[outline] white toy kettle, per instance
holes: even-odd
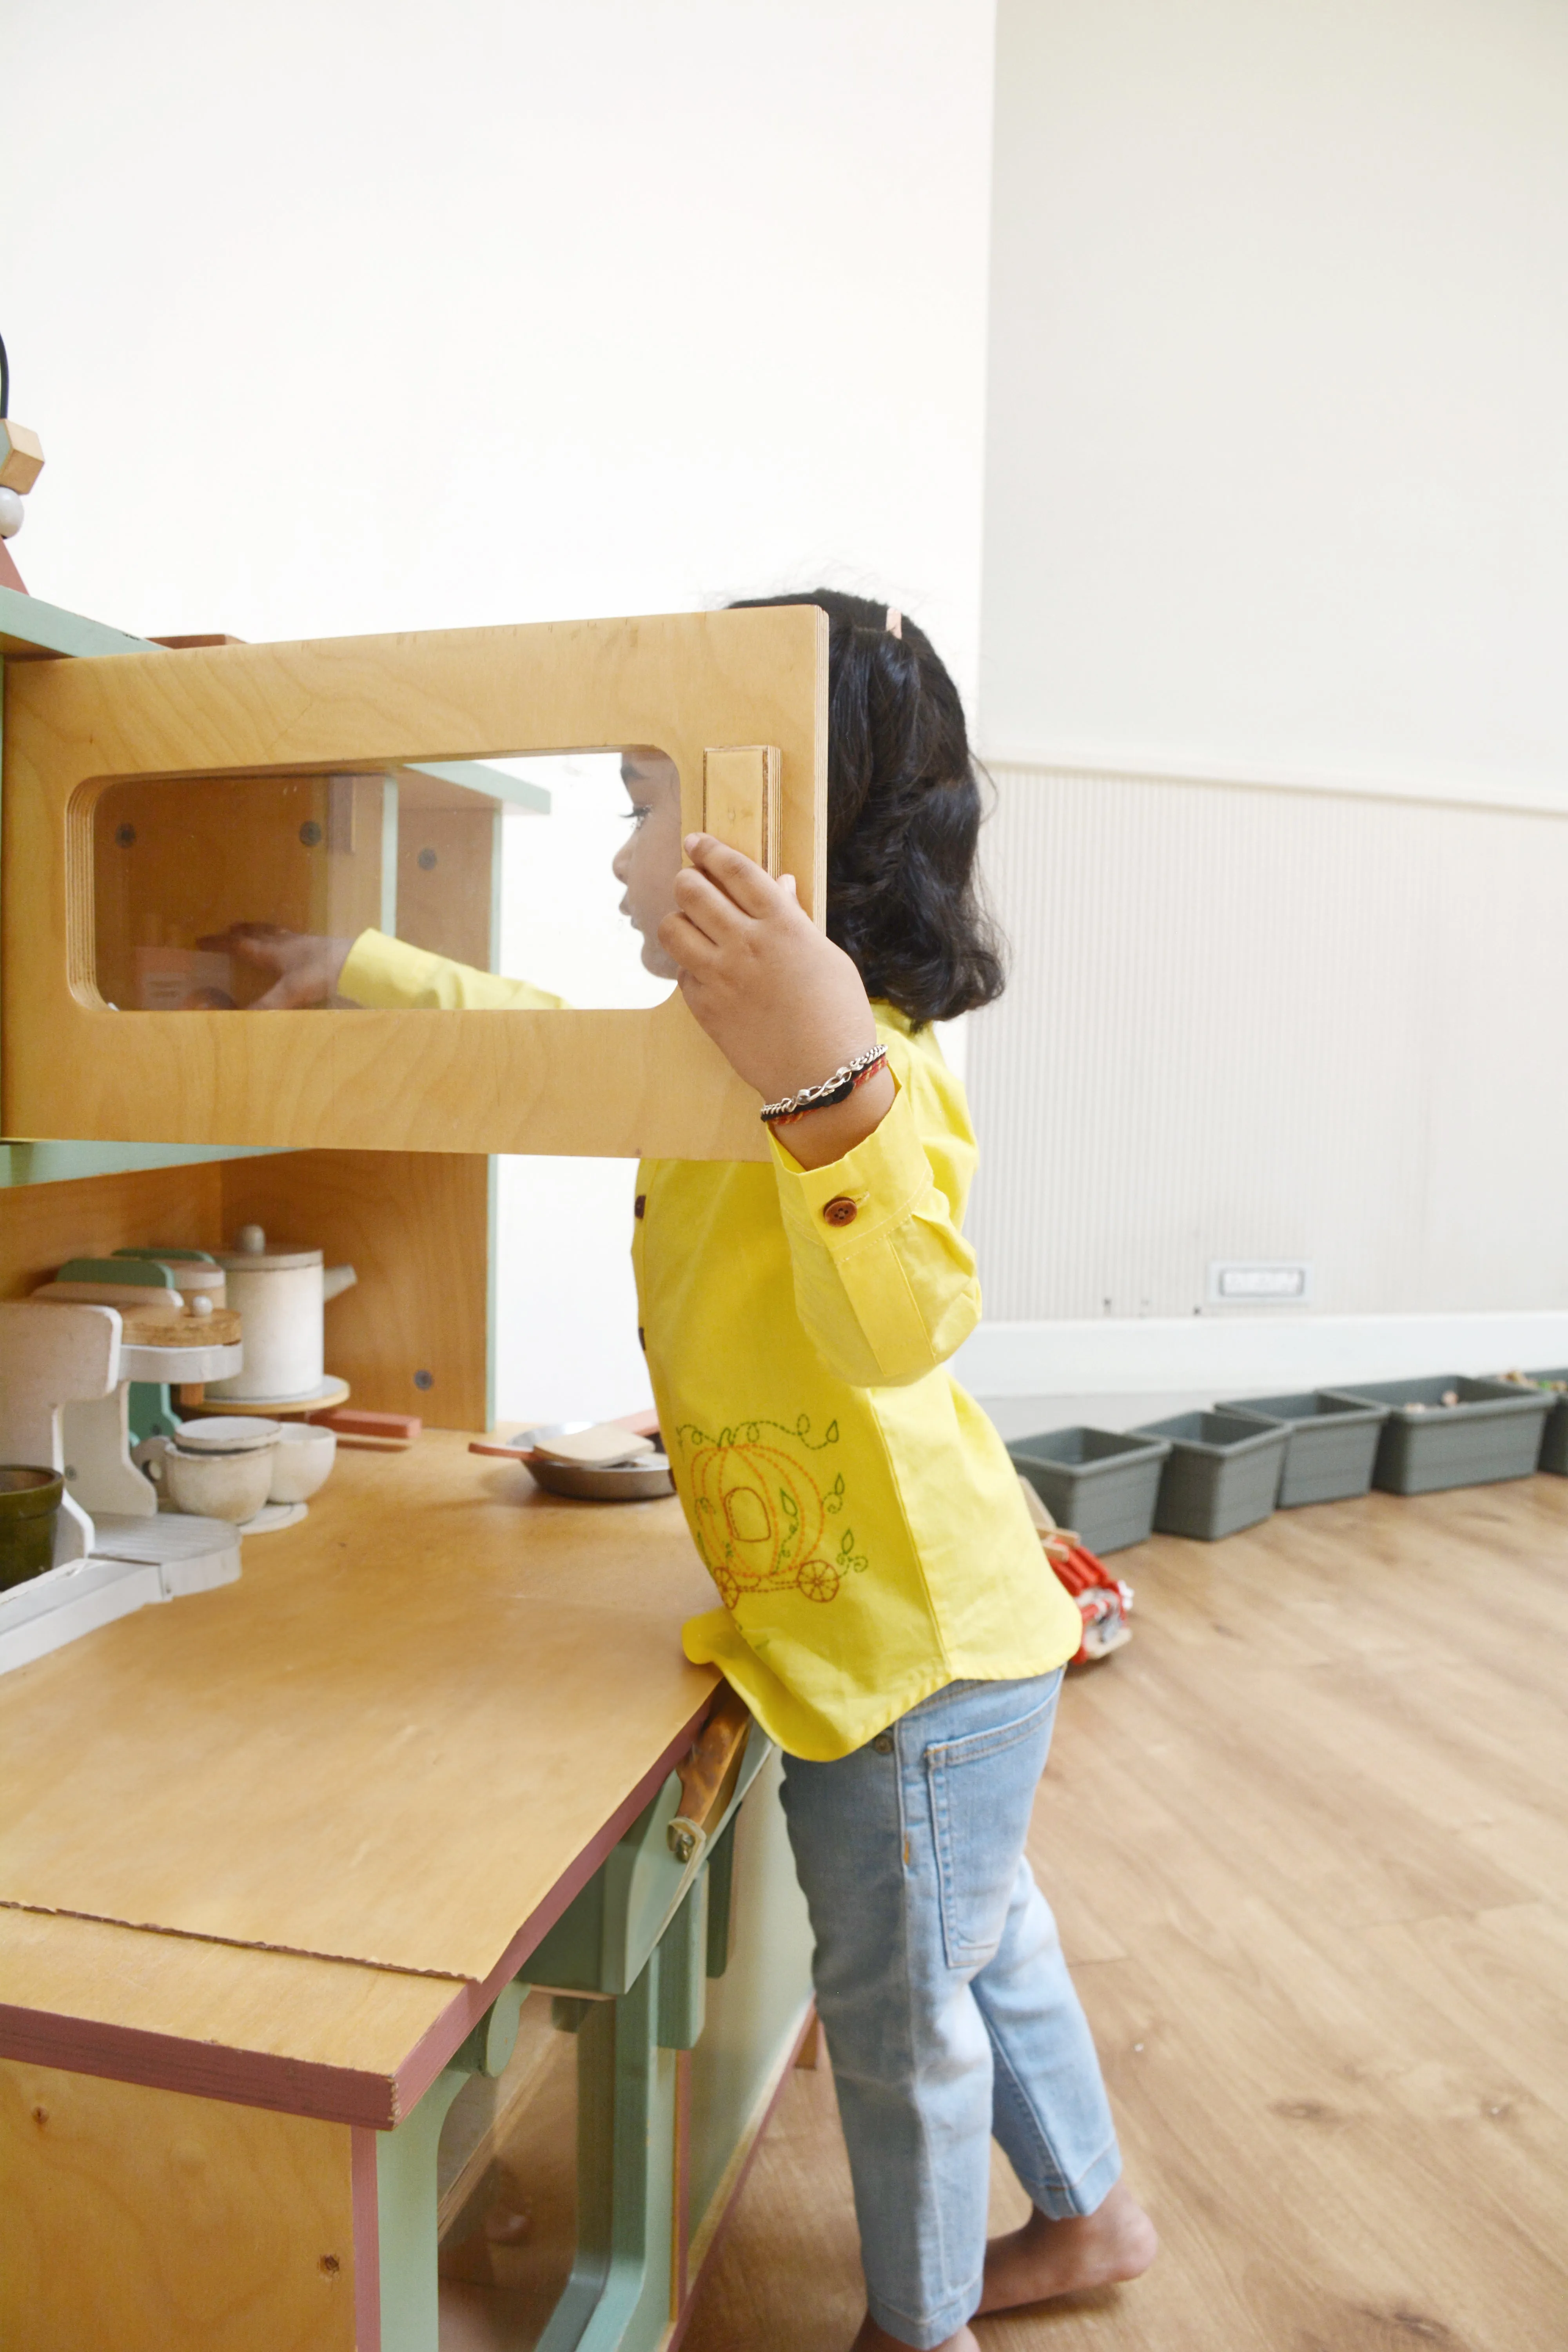
[[[262,1227],[252,1224],[239,1228],[234,1251],[215,1253],[226,1275],[227,1302],[242,1316],[244,1370],[230,1379],[207,1384],[208,1396],[237,1402],[280,1403],[303,1401],[321,1391],[324,1382],[323,1305],[356,1283],[357,1276],[351,1265],[324,1268],[321,1249],[269,1247]]]

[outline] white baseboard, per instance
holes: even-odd
[[[977,1397],[1038,1397],[1205,1391],[1212,1397],[1289,1391],[1447,1372],[1481,1375],[1507,1369],[1542,1370],[1568,1364],[1568,1310],[1363,1317],[1304,1314],[983,1323],[952,1361],[963,1386]]]

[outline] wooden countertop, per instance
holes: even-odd
[[[682,1658],[679,1623],[713,1599],[675,1502],[594,1506],[544,1497],[519,1467],[469,1455],[465,1436],[433,1432],[405,1455],[341,1451],[333,1476],[300,1528],[247,1539],[239,1584],[138,1613],[0,1680],[0,2051],[356,2122],[388,2124],[405,2111],[682,1754],[716,1679]]]

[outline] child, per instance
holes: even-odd
[[[684,1629],[688,1656],[716,1664],[784,1750],[784,1811],[816,1938],[814,1974],[850,2158],[869,2307],[856,2345],[976,2352],[970,2316],[1134,2277],[1154,2258],[1154,2231],[1127,2190],[1092,2042],[1023,1847],[1066,1663],[1080,1640],[1078,1609],[1046,1569],[1006,1453],[990,1423],[942,1368],[981,1312],[973,1256],[959,1230],[976,1152],[961,1087],[944,1066],[928,1024],[993,1000],[1003,976],[973,882],[981,803],[957,692],[921,631],[864,600],[816,591],[830,620],[828,936],[801,911],[793,887],[705,835],[681,839],[677,772],[655,751],[630,752],[623,766],[636,828],[614,863],[648,969],[676,979],[695,1017],[763,1099],[772,1143],[769,1163],[646,1162],[639,1172],[634,1250],[641,1326],[659,1420],[689,1528],[724,1603]],[[245,928],[227,942],[276,975],[265,1002],[300,1004],[333,992],[370,1004],[536,1004],[554,1001],[368,932],[351,945]],[[1022,2231],[985,2246],[990,2141],[995,2135],[1037,2209]]]

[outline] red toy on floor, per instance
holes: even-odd
[[[1077,1664],[1101,1658],[1125,1644],[1131,1638],[1128,1621],[1133,1606],[1132,1588],[1110,1575],[1100,1560],[1082,1545],[1075,1532],[1059,1529],[1033,1487],[1020,1476],[1020,1486],[1047,1559],[1059,1581],[1075,1599],[1083,1620],[1083,1639],[1071,1663]]]

